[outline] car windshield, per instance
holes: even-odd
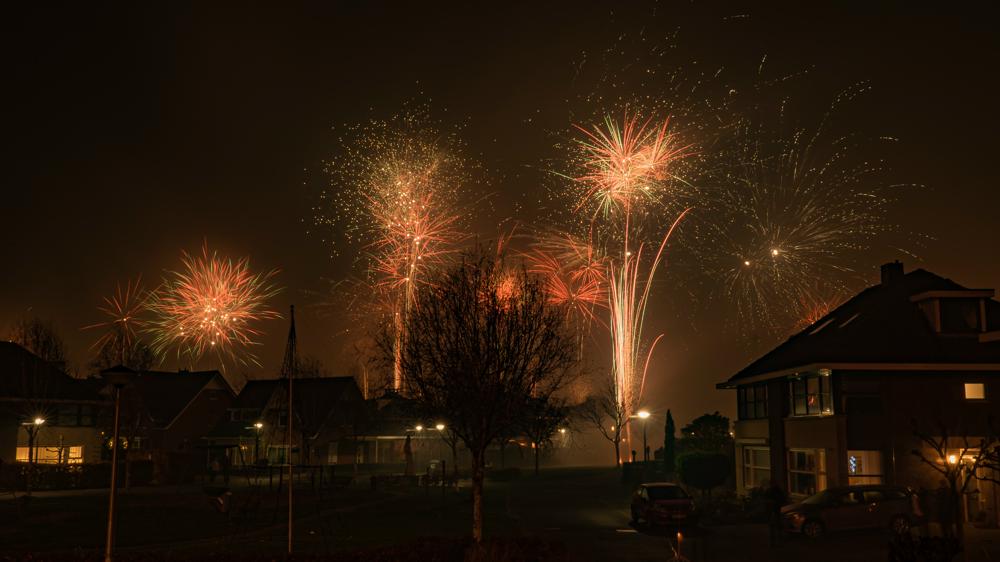
[[[826,490],[813,495],[803,500],[801,503],[805,504],[816,505],[820,505],[828,503],[829,498],[829,494]]]
[[[667,486],[663,487],[649,487],[647,488],[649,496],[651,500],[668,500],[685,499],[689,497],[682,488],[675,486]]]

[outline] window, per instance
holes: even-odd
[[[33,452],[34,462],[41,464],[81,464],[83,461],[83,446],[55,447],[35,446]],[[17,447],[15,459],[18,462],[28,462],[28,447]]]
[[[984,383],[965,383],[964,388],[965,398],[968,400],[985,400],[985,387]]]
[[[287,463],[288,453],[288,446],[278,446],[272,445],[268,447],[268,454],[267,456],[269,464],[274,465],[281,465]]]
[[[810,496],[826,488],[825,449],[805,449],[803,450],[788,450],[789,493],[797,495]]]
[[[738,413],[739,419],[758,419],[767,417],[767,390],[766,383],[760,383],[758,384],[743,386],[738,389]]]
[[[968,298],[950,298],[940,300],[940,312],[941,332],[954,334],[963,333],[975,333],[980,331],[980,299]]]
[[[743,484],[746,489],[761,487],[770,480],[770,449],[765,447],[757,448],[743,447]]]
[[[831,388],[831,376],[810,374],[800,377],[789,382],[790,410],[793,416],[820,415],[828,415],[833,413],[833,406]]]
[[[882,456],[880,451],[868,450],[856,450],[847,452],[847,461],[848,483],[850,485],[880,484],[883,482],[882,467]]]

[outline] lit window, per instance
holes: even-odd
[[[847,452],[848,485],[869,485],[882,484],[882,468],[881,455],[880,451],[868,450],[852,450]]]
[[[969,400],[985,400],[985,387],[983,383],[964,383],[965,398]]]
[[[81,464],[83,461],[83,446],[77,446],[50,447],[42,446],[35,446],[32,456],[34,462],[41,464]],[[18,462],[28,462],[28,447],[17,447],[15,459]]]
[[[791,494],[802,496],[809,496],[827,488],[825,449],[802,449],[800,450],[788,450],[788,468],[789,490]]]

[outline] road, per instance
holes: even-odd
[[[628,500],[630,489],[619,483],[614,469],[550,469],[536,477],[528,473],[510,482],[487,482],[485,530],[487,537],[529,537],[550,546],[556,560],[589,561],[665,561],[673,559],[676,535],[629,527]],[[412,543],[432,537],[455,538],[468,537],[471,523],[471,503],[467,491],[441,493],[440,489],[378,490],[357,489],[338,493],[321,501],[309,500],[304,490],[296,525],[296,552],[323,553]],[[191,496],[158,494],[124,496],[119,544],[124,552],[153,552],[180,558],[201,557],[214,553],[277,555],[284,551],[286,535],[281,495],[263,502],[252,524],[242,525],[215,512],[197,490]],[[748,524],[710,527],[685,533],[681,551],[688,560],[790,561],[845,562],[887,560],[887,536],[883,531],[839,535],[813,542],[792,536],[775,548],[768,547],[768,532],[764,525]],[[1,528],[3,541],[20,551],[55,552],[76,549],[96,550],[101,545],[104,497],[97,495],[48,498],[32,505],[34,521]],[[1000,531],[970,530],[970,560],[1000,560]]]

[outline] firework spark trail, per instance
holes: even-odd
[[[140,315],[145,310],[149,293],[142,287],[141,276],[133,282],[129,279],[124,287],[118,283],[114,295],[103,298],[104,303],[98,306],[98,311],[105,315],[108,320],[82,327],[83,330],[100,329],[104,331],[91,347],[92,351],[108,348],[116,351],[115,355],[123,365],[128,350],[133,348],[138,340],[137,332],[145,327],[147,322]]]
[[[406,318],[412,309],[416,288],[429,280],[428,273],[444,265],[467,237],[460,201],[461,188],[469,181],[468,164],[458,156],[459,143],[456,138],[437,133],[422,116],[407,115],[387,122],[380,121],[353,128],[354,138],[344,142],[343,153],[327,163],[326,170],[330,174],[335,208],[322,210],[320,221],[335,225],[350,240],[359,242],[366,258],[367,282],[375,298],[368,301],[375,317],[384,318],[393,329],[397,359],[392,372],[392,387],[398,390],[403,384],[398,357],[405,335]]]
[[[250,270],[248,257],[235,261],[222,259],[214,252],[210,252],[206,243],[200,255],[182,254],[182,270],[170,274],[159,288],[151,294],[148,307],[154,316],[147,329],[154,337],[152,346],[157,355],[164,356],[168,350],[175,347],[178,358],[185,357],[196,363],[211,351],[220,360],[220,368],[224,368],[227,360],[246,365],[251,363],[260,366],[256,358],[249,348],[257,344],[256,339],[263,333],[253,326],[261,320],[281,318],[266,302],[280,291],[271,281],[278,271],[254,273]]]
[[[720,150],[719,159],[729,159],[728,165],[718,168],[725,173],[709,179],[721,186],[705,204],[712,207],[713,219],[703,223],[706,236],[715,244],[702,244],[701,262],[708,277],[722,279],[725,291],[735,306],[742,330],[784,334],[817,311],[817,299],[831,301],[823,294],[847,294],[861,276],[855,264],[864,262],[863,253],[894,228],[885,218],[895,189],[903,187],[886,182],[887,164],[872,155],[866,140],[855,134],[835,135],[825,129],[835,106],[856,94],[850,92],[839,97],[814,128],[797,128],[787,134],[744,118],[734,130],[731,146]],[[784,106],[778,123],[784,120]]]
[[[607,284],[608,325],[612,344],[612,376],[616,401],[627,416],[631,416],[641,402],[651,355],[662,334],[647,343],[643,335],[645,313],[653,280],[663,259],[666,246],[688,210],[680,211],[665,234],[649,218],[667,213],[673,180],[677,179],[675,165],[691,154],[690,146],[679,143],[677,137],[668,130],[669,120],[664,120],[662,125],[650,126],[651,120],[641,121],[638,114],[626,111],[620,123],[606,115],[602,126],[587,128],[575,126],[584,135],[576,144],[576,165],[583,171],[570,182],[576,197],[575,212],[589,216],[586,240],[597,240],[583,254],[591,256],[600,251],[601,273]],[[646,256],[644,241],[653,230],[658,244],[651,257]]]

